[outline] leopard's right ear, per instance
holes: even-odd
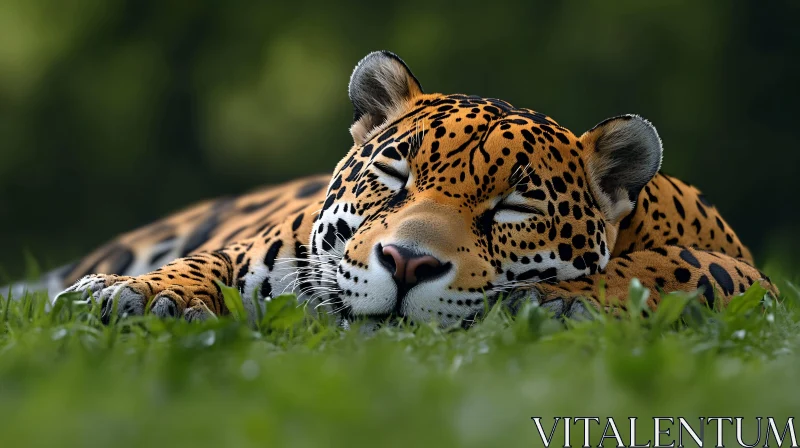
[[[663,150],[661,140],[654,126],[648,121],[637,115],[624,115],[605,120],[582,135],[580,139],[587,152],[587,177],[592,191],[606,219],[616,224],[631,212],[642,189],[657,173],[661,166]]]
[[[366,141],[371,132],[404,107],[413,98],[423,93],[421,86],[408,67],[397,55],[388,51],[377,51],[369,54],[358,63],[350,79],[349,88],[349,96],[354,108],[354,119],[350,131],[355,143],[360,146]]]

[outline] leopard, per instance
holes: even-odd
[[[102,319],[146,314],[195,321],[231,314],[224,301],[224,286],[239,290],[246,315],[252,322],[274,297],[292,293],[310,312],[327,314],[346,327],[356,321],[381,322],[394,319],[467,327],[495,306],[512,298],[548,309],[554,317],[567,318],[624,309],[629,305],[629,285],[635,279],[649,292],[645,308],[654,312],[670,292],[695,292],[697,302],[719,309],[757,282],[776,296],[776,285],[754,265],[753,257],[715,207],[697,188],[661,171],[663,150],[661,137],[650,122],[636,114],[613,116],[578,136],[545,114],[497,99],[463,94],[426,93],[406,63],[393,52],[376,50],[357,63],[347,89],[353,107],[352,144],[331,174],[317,175],[231,197],[208,200],[116,238],[72,264],[47,274],[37,285],[47,289],[54,302],[67,299],[99,304]]]

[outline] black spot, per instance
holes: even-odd
[[[565,193],[567,189],[566,185],[560,176],[555,176],[552,180],[555,190],[560,193]]]
[[[400,155],[394,147],[388,147],[382,151],[382,155],[388,158],[395,160],[401,160],[401,156]],[[348,180],[352,180],[350,179],[345,179]]]
[[[677,281],[681,283],[685,283],[689,281],[691,277],[691,273],[688,269],[684,268],[678,268],[674,270],[674,275]]]
[[[336,198],[335,194],[330,194],[326,199],[323,205],[322,211],[324,211],[331,207],[336,199]]]
[[[496,116],[496,115],[500,115],[500,110],[497,108],[493,106],[484,106],[484,111]],[[501,104],[495,103],[496,104],[500,105]]]
[[[403,157],[407,157],[409,152],[410,146],[407,142],[402,142],[397,146],[397,150]]]
[[[547,188],[551,198],[555,201],[557,199],[557,195],[555,189],[554,189],[550,180],[545,180],[545,185]]]
[[[267,297],[271,297],[272,295],[272,289],[268,279],[265,279],[262,284],[261,287],[261,296],[265,298]]]
[[[543,190],[539,189],[535,189],[522,194],[524,195],[522,196],[526,197],[539,200],[545,200],[546,198],[546,194]]]
[[[526,129],[522,129],[521,133],[524,139],[531,144],[534,145],[536,144],[536,140],[534,136],[531,133],[531,132]]]
[[[559,163],[564,161],[558,149],[551,145],[548,148],[550,152],[553,156]]]
[[[269,248],[265,256],[264,262],[267,267],[271,270],[273,269],[276,258],[282,246],[283,242],[280,240],[276,240]]]
[[[323,188],[325,187],[325,183],[321,182],[309,182],[298,189],[296,194],[296,198],[304,198],[309,197],[319,192]]]
[[[397,132],[397,127],[395,126],[385,131],[382,135],[378,137],[377,141],[380,143],[387,139],[393,135]]]
[[[239,279],[241,279],[249,272],[249,268],[250,260],[246,260],[248,261],[242,265],[239,270],[236,277]],[[202,277],[202,273],[198,276]],[[200,273],[195,274],[196,275]]]
[[[701,230],[702,227],[700,222],[696,217],[693,222],[691,224],[694,228],[695,226],[695,232],[699,234]]]
[[[600,257],[597,253],[593,252],[586,252],[581,256],[589,269],[591,274],[594,274],[599,269],[598,262]]]
[[[362,157],[367,157],[371,156],[373,148],[373,144],[368,144],[363,147],[361,152],[360,155]]]
[[[683,207],[677,197],[673,197],[673,199],[674,205],[678,213],[681,217],[683,219],[685,219],[685,212]]]
[[[302,245],[299,241],[295,241],[294,253],[296,258],[296,267],[300,273],[304,272],[309,263],[308,262],[308,251],[306,246]],[[307,280],[305,280],[306,276],[302,275],[297,276],[300,281],[297,286],[296,290],[304,290],[311,286]]]
[[[333,192],[337,190],[341,187],[342,181],[342,176],[341,174],[337,176],[336,177],[330,187],[331,192]]]
[[[570,261],[572,258],[572,246],[568,244],[567,244],[562,243],[558,245],[559,256],[563,261]]]
[[[716,223],[720,230],[724,231],[724,225],[720,218],[717,216],[715,219]]]
[[[715,263],[711,263],[709,266],[709,271],[710,273],[726,294],[732,294],[734,291],[734,284],[731,277],[725,269],[721,266]]]
[[[714,293],[714,289],[708,278],[703,274],[698,281],[697,284],[698,289],[703,288],[703,294],[709,307],[713,309],[715,298]]]
[[[337,240],[336,235],[336,230],[332,224],[328,224],[324,236],[323,234],[322,251],[326,252],[330,251],[336,244]]]
[[[585,236],[578,234],[579,235],[575,235],[572,239],[572,245],[577,249],[581,249],[585,246],[586,240]]]
[[[683,249],[680,253],[680,258],[682,259],[688,263],[692,266],[696,268],[700,268],[701,266],[700,262],[697,259],[689,250],[685,249]]]
[[[560,234],[561,238],[571,238],[572,234],[572,227],[569,223],[565,223],[562,228]]]
[[[292,224],[292,231],[297,231],[300,226],[302,222],[304,215],[303,213],[300,213],[295,219]]]
[[[708,216],[704,206],[698,201],[696,204],[698,210],[701,215],[705,218]]]
[[[348,224],[341,218],[337,220],[336,228],[338,235],[342,240],[346,241],[350,239],[352,235],[352,231]]]

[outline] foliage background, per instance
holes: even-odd
[[[797,179],[800,156],[794,136],[798,119],[800,52],[799,1],[648,1],[485,2],[481,1],[438,2],[415,0],[388,2],[298,0],[284,3],[231,0],[225,2],[4,0],[0,5],[0,261],[5,277],[24,274],[23,254],[30,254],[48,269],[78,256],[119,232],[141,225],[201,198],[231,194],[305,174],[329,171],[352,143],[347,132],[352,113],[345,90],[352,67],[367,51],[387,48],[401,54],[428,91],[459,92],[502,98],[544,112],[579,134],[608,116],[634,111],[656,123],[665,144],[664,169],[702,188],[759,257],[797,265],[800,238],[793,228],[798,219]]]

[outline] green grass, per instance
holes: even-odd
[[[390,326],[368,336],[358,331],[342,331],[294,306],[290,296],[272,302],[255,328],[233,318],[199,324],[143,318],[121,320],[106,327],[99,322],[97,309],[66,306],[45,313],[45,296],[33,295],[0,303],[0,439],[5,447],[40,446],[122,447],[155,446],[219,447],[324,446],[542,446],[531,417],[572,416],[613,416],[624,423],[630,415],[649,421],[651,416],[771,416],[784,419],[797,411],[800,402],[798,338],[800,293],[788,283],[782,283],[783,301],[763,300],[764,292],[755,286],[720,313],[704,309],[685,295],[668,296],[660,311],[646,320],[635,310],[618,320],[599,316],[593,321],[559,323],[535,307],[525,307],[515,320],[498,308],[471,330],[441,330],[432,326]],[[594,429],[592,443],[596,447],[600,430]],[[641,292],[633,285],[633,297],[641,298]],[[706,440],[712,441],[714,430],[707,430]],[[575,434],[573,446],[580,446],[579,434]]]

